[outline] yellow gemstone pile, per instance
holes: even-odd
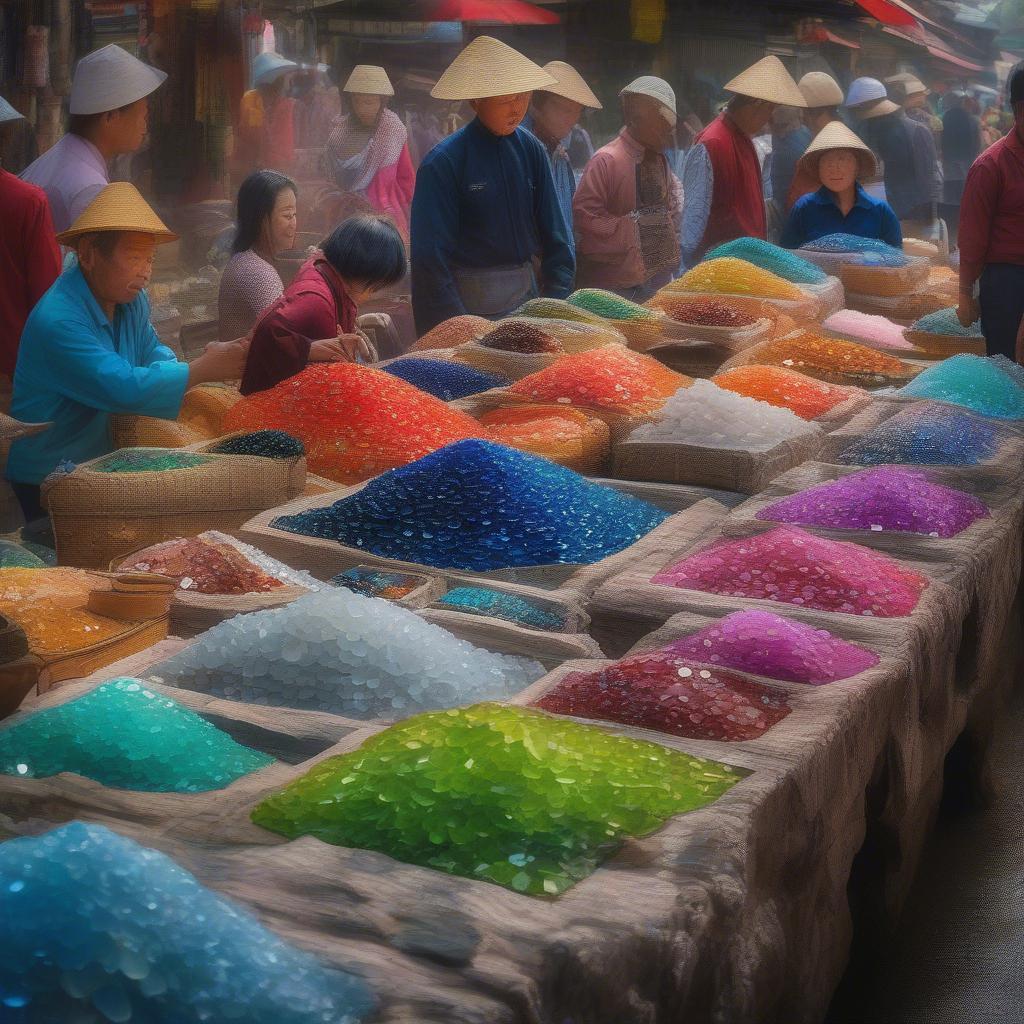
[[[800,301],[807,298],[806,294],[797,286],[772,273],[740,259],[729,257],[724,257],[705,261],[684,274],[673,286],[673,290],[700,293],[715,293],[745,295],[763,298]]]

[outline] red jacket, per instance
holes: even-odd
[[[282,296],[265,311],[254,328],[240,389],[243,395],[269,389],[306,368],[312,342],[338,336],[340,326],[342,333],[353,333],[358,310],[349,296],[339,275],[323,257],[316,257],[306,262]]]
[[[707,149],[714,175],[711,208],[701,247],[701,254],[718,245],[745,236],[767,239],[767,227],[760,162],[751,139],[737,128],[727,114],[722,114],[705,127],[696,140]]]
[[[46,195],[42,190],[0,169],[0,373],[13,377],[21,334],[28,316],[37,302],[55,281],[61,270],[61,259]]]

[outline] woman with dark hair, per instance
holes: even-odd
[[[242,395],[265,390],[302,371],[309,362],[375,361],[376,355],[365,336],[356,327],[358,306],[379,291],[403,278],[407,270],[404,242],[393,224],[383,217],[363,216],[347,220],[335,230],[322,246],[322,252],[306,262],[284,294],[264,313],[254,330],[241,386]]]
[[[274,264],[274,255],[293,248],[296,232],[296,186],[288,177],[271,170],[259,170],[248,176],[240,186],[237,202],[237,230],[232,249],[233,254],[222,275],[219,291],[219,336],[222,341],[233,340],[248,333],[262,314],[284,291],[283,283]]]

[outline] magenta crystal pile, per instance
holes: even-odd
[[[893,559],[855,544],[818,537],[798,528],[786,526],[741,539],[722,539],[654,575],[652,583],[733,597],[773,601],[826,611],[885,618],[904,616],[913,611],[928,582],[927,578]]]
[[[697,632],[668,644],[663,650],[712,666],[732,669],[795,683],[820,685],[852,677],[878,664],[880,658],[872,652],[843,640],[828,631],[781,617],[769,611],[750,609],[733,613]]]
[[[929,482],[923,471],[902,467],[882,467],[854,473],[836,480],[817,485],[777,501],[756,514],[759,520],[844,529],[913,533],[945,538],[954,537],[979,519],[990,516],[988,508],[977,498],[962,491]]]

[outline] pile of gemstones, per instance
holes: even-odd
[[[593,312],[583,306],[564,299],[546,298],[530,299],[516,311],[516,317],[551,319],[580,322],[595,326],[605,325],[606,321],[603,316]]]
[[[508,378],[498,374],[478,369],[455,361],[414,357],[405,357],[392,362],[380,368],[385,372],[406,382],[426,393],[446,402],[455,400],[495,388],[506,386],[510,382]]]
[[[299,458],[305,455],[305,449],[301,441],[281,430],[261,430],[224,439],[208,449],[212,454],[245,455],[279,459]]]
[[[517,892],[557,896],[591,873],[628,836],[642,836],[657,830],[669,817],[708,805],[732,787],[742,776],[734,769],[656,744],[612,735],[603,730],[522,708],[483,704],[414,717],[368,739],[357,751],[321,761],[303,777],[260,803],[252,813],[254,823],[291,838],[310,834],[335,845],[376,850],[398,860],[505,886]]]
[[[977,338],[982,336],[981,323],[977,321],[969,327],[964,327],[958,319],[955,306],[933,312],[921,317],[911,326],[910,330],[933,334],[969,338]]]
[[[500,324],[481,339],[479,343],[485,347],[508,352],[524,354],[559,353],[564,351],[561,343],[539,327],[521,320],[511,319]]]
[[[904,328],[885,317],[843,308],[829,317],[823,323],[823,330],[850,336],[866,344],[871,344],[877,347],[904,350],[913,350],[914,346],[904,338]]]
[[[222,789],[241,777],[274,763],[271,757],[240,744],[194,712],[131,678],[117,678],[65,703],[36,712],[0,730],[0,773],[28,778],[42,778],[68,771],[106,786],[136,791],[190,793]]]
[[[802,248],[815,252],[834,253],[873,253],[883,256],[890,256],[894,253],[904,257],[904,265],[907,259],[901,251],[878,239],[864,237],[847,233],[833,233],[805,243]]]
[[[606,461],[610,447],[610,433],[607,424],[576,409],[562,406],[508,406],[495,409],[479,416],[480,423],[486,428],[491,439],[501,444],[540,456],[578,471],[594,471]]]
[[[959,490],[931,483],[923,472],[900,467],[882,467],[853,473],[809,488],[775,502],[757,513],[758,520],[844,529],[914,533],[945,538],[956,536],[979,519],[991,516],[988,508],[977,498]]]
[[[901,397],[935,399],[962,406],[980,414],[1001,419],[1024,419],[1024,389],[1019,385],[993,361],[984,357],[961,353],[927,368],[897,392]]]
[[[797,371],[783,367],[754,364],[733,367],[716,375],[712,380],[718,387],[780,407],[789,409],[802,419],[813,420],[829,412],[842,403],[865,393],[859,389],[824,383]]]
[[[595,288],[586,288],[575,291],[567,300],[570,304],[607,320],[616,321],[627,321],[631,320],[652,321],[657,320],[657,314],[650,309],[622,297],[612,292]]]
[[[530,628],[551,631],[559,631],[564,629],[566,622],[564,613],[554,611],[551,606],[543,606],[538,601],[487,587],[466,585],[452,588],[430,607],[496,618]]]
[[[791,251],[754,237],[742,237],[720,245],[707,253],[705,259],[734,258],[747,262],[770,272],[791,283],[816,285],[825,283],[827,276],[820,268]]]
[[[929,580],[891,558],[855,544],[820,538],[798,528],[786,526],[740,539],[722,539],[658,573],[652,580],[656,584],[728,596],[786,603],[810,609],[887,618],[911,614]]]
[[[42,568],[46,566],[43,560],[27,548],[17,543],[6,540],[0,540],[0,569],[13,568]]]
[[[181,451],[157,449],[121,449],[89,467],[93,472],[108,473],[129,473],[156,472],[194,468],[213,461],[207,456]]]
[[[225,415],[226,430],[280,429],[300,438],[306,448],[310,471],[343,483],[356,483],[412,461],[455,440],[484,436],[479,424],[470,417],[389,373],[352,363],[316,364],[270,389],[244,397]]]
[[[367,566],[355,566],[333,577],[330,582],[333,586],[343,588],[360,595],[394,601],[400,600],[427,583],[427,577],[419,574],[397,572],[377,569]]]
[[[738,329],[752,325],[756,322],[752,315],[718,301],[711,300],[697,301],[687,298],[685,294],[674,296],[665,296],[661,306],[671,318],[682,323],[699,326],[730,328]]]
[[[410,351],[417,351],[454,348],[478,340],[494,327],[490,321],[482,317],[471,315],[463,315],[451,318],[440,323],[423,335],[412,347]]]
[[[671,286],[673,290],[687,292],[735,294],[782,300],[803,300],[808,297],[798,286],[769,271],[756,266],[744,260],[731,257],[723,257],[702,262],[687,272]]]

